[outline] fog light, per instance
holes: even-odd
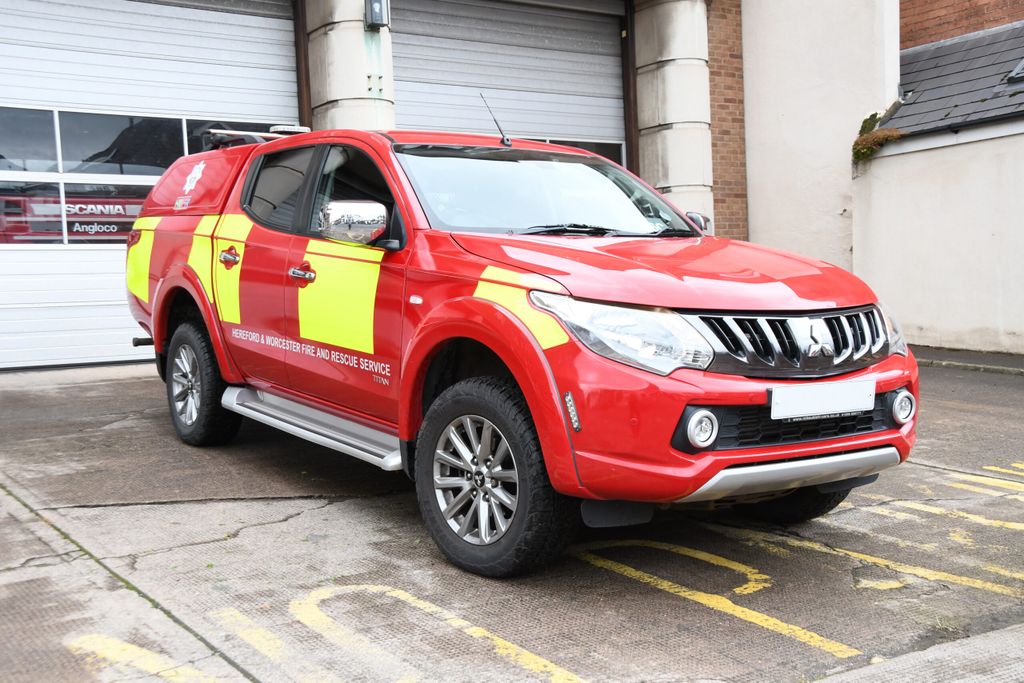
[[[717,419],[714,414],[707,410],[697,410],[689,419],[687,426],[687,436],[690,443],[694,448],[703,449],[709,447],[717,437],[719,425]]]
[[[898,392],[892,404],[892,415],[896,422],[901,425],[907,424],[914,416],[916,412],[916,401],[913,395],[905,389]]]

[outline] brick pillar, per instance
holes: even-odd
[[[709,90],[707,10],[704,0],[637,0],[635,15],[638,120],[640,131],[639,154],[640,175],[661,191],[681,209],[697,211],[713,217],[711,118]]]
[[[311,100],[314,129],[341,128],[368,129],[392,129],[395,124],[392,50],[389,29],[366,30],[364,26],[364,0],[304,0],[306,4]]]

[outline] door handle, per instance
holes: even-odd
[[[314,281],[316,277],[316,273],[311,270],[311,265],[307,262],[303,262],[300,266],[289,268],[288,272],[289,276],[300,281],[300,286],[304,286],[309,283]]]
[[[229,269],[240,262],[241,257],[233,245],[226,250],[219,252],[219,261]]]

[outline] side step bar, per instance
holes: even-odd
[[[377,466],[386,471],[396,471],[402,468],[399,441],[397,437],[285,398],[247,387],[228,387],[223,394],[222,403],[224,408],[317,444],[346,454]]]

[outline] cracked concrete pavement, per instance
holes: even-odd
[[[59,371],[0,374],[0,678],[6,681],[153,680],[700,680],[811,680],[838,674],[842,680],[1022,680],[1024,670],[1024,579],[1024,426],[1020,419],[1024,377],[925,367],[922,436],[912,462],[885,474],[823,519],[787,529],[751,524],[722,512],[665,510],[649,526],[588,532],[564,559],[542,573],[507,581],[481,579],[447,565],[419,522],[412,485],[399,473],[389,473],[249,422],[236,442],[218,449],[193,449],[178,443],[167,418],[162,385],[147,365]]]

